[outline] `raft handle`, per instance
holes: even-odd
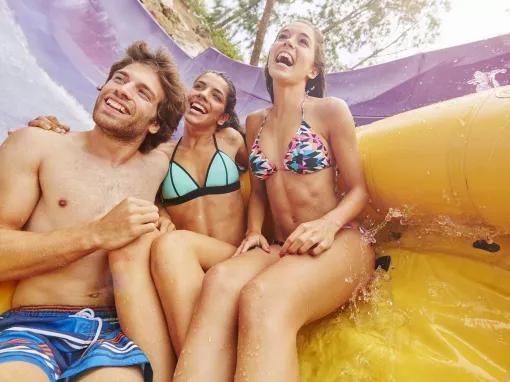
[[[479,249],[489,252],[494,253],[499,251],[500,249],[500,245],[494,242],[488,243],[486,240],[483,239],[473,242],[473,247]]]

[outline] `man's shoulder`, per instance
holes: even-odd
[[[12,141],[47,141],[59,135],[57,133],[38,128],[28,127],[22,127],[24,128],[15,129],[9,133],[8,139]]]
[[[41,129],[28,127],[16,130],[10,133],[8,137],[2,145],[4,148],[17,149],[25,155],[34,155],[46,153],[55,148],[56,145],[60,145],[64,143],[66,139],[59,134]]]

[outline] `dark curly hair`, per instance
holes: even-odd
[[[157,111],[156,120],[159,124],[160,128],[157,133],[147,135],[139,148],[139,152],[146,153],[150,151],[161,143],[168,141],[176,129],[181,118],[185,110],[186,97],[185,88],[178,73],[177,68],[172,57],[166,49],[162,48],[152,51],[146,42],[142,41],[136,41],[127,48],[125,57],[114,63],[111,67],[106,82],[110,80],[117,71],[133,63],[139,63],[147,65],[154,69],[159,78],[160,82],[165,94],[164,99],[158,104]]]
[[[323,98],[325,94],[325,73],[326,67],[325,62],[324,39],[320,30],[308,21],[299,19],[294,21],[307,25],[313,29],[315,38],[314,64],[318,70],[318,75],[313,79],[308,79],[305,88],[307,94],[314,97]],[[268,69],[268,62],[266,62],[265,70],[264,70],[266,82],[266,86],[272,102],[274,101],[273,85],[273,81]]]

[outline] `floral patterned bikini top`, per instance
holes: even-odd
[[[323,142],[319,135],[313,132],[311,128],[304,119],[303,103],[301,106],[301,121],[298,129],[288,146],[288,149],[283,159],[283,165],[281,169],[299,174],[308,174],[316,172],[326,168],[331,167],[331,159],[327,147]],[[267,119],[267,114],[261,125],[257,135],[253,143],[249,157],[249,160],[252,173],[260,180],[265,180],[272,175],[278,170],[278,166],[271,162],[263,153],[260,146],[260,135]]]

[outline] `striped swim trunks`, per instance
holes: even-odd
[[[34,364],[44,370],[51,382],[64,380],[77,375],[91,368],[114,366],[127,366],[140,365],[143,369],[148,363],[148,359],[139,347],[122,333],[115,310],[108,308],[90,308],[70,306],[27,306],[10,310],[0,315],[0,362],[22,361]]]

